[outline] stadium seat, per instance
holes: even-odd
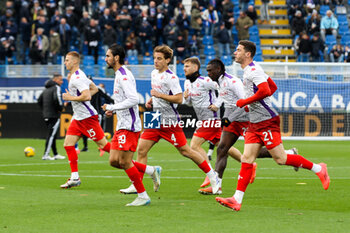
[[[204,49],[204,54],[207,55],[215,55],[216,53],[214,47],[211,45],[206,45]]]
[[[205,45],[213,45],[214,44],[213,37],[211,35],[207,35],[203,37],[203,39],[202,43]]]
[[[350,35],[349,27],[346,25],[340,25],[338,30],[338,34],[342,37],[346,35]]]
[[[179,63],[176,67],[176,74],[179,78],[183,78],[185,77],[184,70],[184,65],[180,63],[180,65]]]
[[[138,65],[139,64],[138,57],[136,56],[129,56],[127,59],[129,64],[132,65]]]
[[[332,35],[326,35],[326,39],[325,44],[329,47],[331,47],[337,43],[336,40],[336,38]]]
[[[213,59],[215,58],[215,55],[209,55],[205,57],[205,66]]]
[[[254,60],[258,62],[262,62],[263,60],[262,55],[255,55],[254,58]]]
[[[154,63],[153,58],[150,56],[144,56],[142,62],[143,65],[153,65]]]
[[[94,65],[84,65],[83,69],[85,73],[87,76],[90,75],[94,77],[95,75]]]
[[[250,34],[249,40],[253,42],[257,45],[260,45],[261,43],[259,35],[257,34],[254,35]]]
[[[341,44],[344,46],[350,46],[350,35],[345,35],[343,36],[342,36],[341,40]]]
[[[232,64],[232,57],[227,55],[223,55],[225,56],[221,56],[221,59],[225,66],[233,65]]]
[[[83,64],[84,65],[94,65],[95,64],[94,61],[94,57],[89,55],[85,56],[84,55]]]
[[[329,9],[330,11],[330,9],[329,5],[321,5],[320,8],[320,15],[322,16],[326,15],[326,13]]]
[[[239,4],[239,0],[231,0],[231,2],[235,5],[233,6],[238,6]],[[350,1],[350,0],[349,0],[349,1]]]
[[[106,65],[105,58],[107,56],[99,56],[98,59],[98,65],[105,66]]]
[[[258,35],[259,33],[258,26],[256,25],[251,26],[248,30],[249,32],[249,35]]]

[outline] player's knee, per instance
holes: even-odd
[[[274,159],[277,164],[280,165],[284,165],[286,162],[286,160],[281,157],[275,157]]]
[[[140,147],[138,147],[137,154],[138,158],[143,158],[147,156],[147,152],[149,151]]]
[[[118,168],[122,168],[119,162],[119,160],[117,160],[110,158],[109,162],[112,167]]]
[[[224,144],[219,144],[219,146],[217,148],[217,155],[221,157],[222,156],[223,156],[227,155],[228,149],[226,145]]]

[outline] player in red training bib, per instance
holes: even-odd
[[[273,84],[271,79],[263,70],[260,65],[253,61],[256,50],[256,46],[252,41],[241,40],[234,54],[236,62],[240,64],[243,70],[243,81],[245,94],[245,98],[237,100],[236,105],[241,108],[249,105],[249,116],[250,124],[246,133],[244,151],[241,161],[241,169],[239,175],[236,191],[233,197],[227,198],[216,197],[216,200],[221,204],[236,211],[240,210],[244,194],[251,178],[253,163],[257,157],[262,146],[265,145],[275,162],[280,165],[286,165],[304,168],[312,171],[318,176],[322,183],[324,189],[327,190],[329,186],[330,180],[327,170],[327,165],[323,163],[316,164],[299,155],[291,154],[286,154],[282,143],[280,129],[280,123],[278,113],[272,106],[270,98],[271,93],[276,92],[277,86]]]

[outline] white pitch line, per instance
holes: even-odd
[[[67,164],[68,164],[68,161],[62,162],[53,161],[51,162],[33,163],[15,164],[0,164],[0,167],[4,167],[19,166],[35,166],[50,165]],[[108,160],[104,160],[106,161],[80,161],[77,163],[82,164],[108,164]],[[181,162],[190,161],[186,159],[187,160],[152,160],[152,163],[157,162],[170,162],[172,163],[177,162]]]
[[[38,174],[26,174],[6,173],[0,173],[0,176],[27,176],[34,177],[32,176],[39,177],[67,177],[67,175],[58,175]],[[318,178],[314,177],[315,178],[307,177],[299,177],[295,178],[289,177],[256,177],[256,179],[276,180],[315,180]],[[126,175],[122,176],[94,176],[88,175],[86,176],[81,176],[84,178],[121,178],[126,179],[127,177]],[[203,177],[178,177],[162,176],[161,179],[203,179]],[[349,179],[350,181],[350,177],[331,177],[331,179],[340,180],[345,180]]]

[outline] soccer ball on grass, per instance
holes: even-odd
[[[109,132],[105,132],[105,135],[106,139],[110,139],[111,138],[111,134]]]
[[[24,153],[26,157],[33,157],[35,154],[35,149],[32,147],[27,147],[24,149]]]

